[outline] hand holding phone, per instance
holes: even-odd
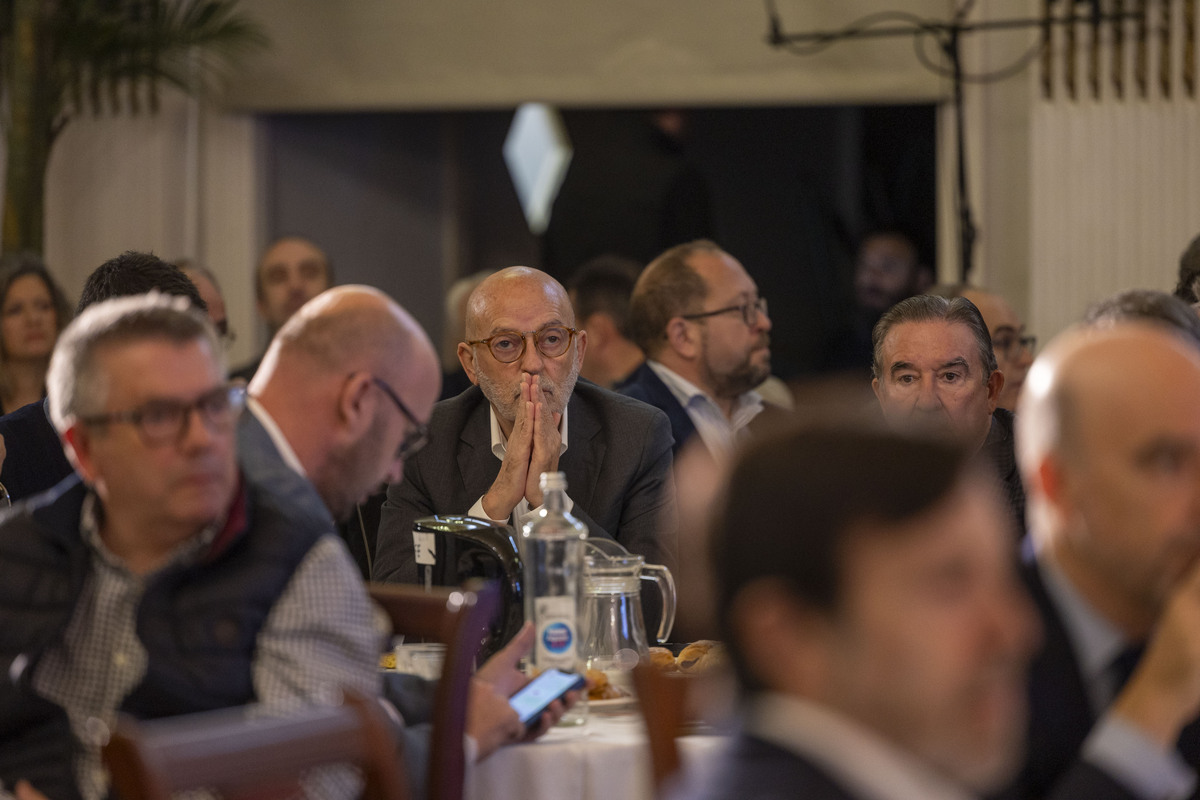
[[[549,669],[540,674],[510,698],[509,703],[517,713],[522,723],[528,727],[535,725],[549,705],[570,691],[581,689],[587,684],[583,675],[562,672],[556,669]]]

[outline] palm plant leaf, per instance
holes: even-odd
[[[139,111],[144,100],[154,110],[160,84],[164,82],[193,93],[202,88],[202,83],[250,49],[265,44],[266,37],[257,25],[236,12],[236,0],[59,0],[46,24],[53,52],[51,83],[60,113],[76,113],[89,106],[93,113]]]

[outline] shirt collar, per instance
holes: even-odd
[[[664,383],[676,399],[685,409],[698,404],[709,404],[724,416],[714,399],[700,388],[677,373],[659,362],[647,359],[647,365]],[[754,389],[739,395],[729,422],[735,430],[739,430],[763,409],[763,397]]]
[[[809,759],[827,771],[852,794],[865,800],[969,800],[973,795],[867,727],[833,710],[791,695],[767,693],[757,697],[752,703],[746,729],[753,735]]]
[[[489,403],[490,434],[491,450],[496,457],[502,460],[506,453],[507,438],[503,434],[494,406]],[[564,408],[560,424],[561,441],[560,448],[560,456],[567,450],[568,442],[568,408]]]
[[[95,492],[89,488],[82,505],[79,524],[80,536],[83,541],[93,552],[95,557],[112,569],[125,573],[129,571],[123,560],[109,549],[101,535],[101,529],[104,513],[103,506]],[[197,535],[179,544],[163,567],[179,562],[190,563],[198,560],[214,540],[224,523],[224,519],[207,526]]]
[[[1110,668],[1113,661],[1128,644],[1123,634],[1093,608],[1074,587],[1067,576],[1048,558],[1038,558],[1037,565],[1045,587],[1061,617],[1075,653],[1094,710],[1101,711],[1109,705],[1113,689]]]
[[[253,396],[247,396],[247,408],[265,429],[285,464],[301,476],[307,478],[306,471],[288,441],[271,416],[261,404]]]

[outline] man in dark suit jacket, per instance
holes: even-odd
[[[1031,714],[1026,762],[1018,779],[1003,796],[1017,798],[1179,798],[1195,796],[1196,771],[1200,764],[1200,728],[1194,723],[1200,711],[1200,358],[1191,344],[1166,328],[1138,322],[1115,322],[1110,329],[1071,331],[1052,343],[1034,364],[1023,391],[1018,429],[1021,469],[1029,491],[1032,527],[1026,565],[1028,582],[1043,619],[1045,644],[1033,663],[1030,679]]]
[[[642,272],[631,296],[630,320],[633,336],[648,358],[617,390],[663,410],[671,421],[676,454],[696,432],[711,456],[722,457],[732,448],[735,439],[763,409],[763,399],[754,389],[770,376],[769,332],[772,328],[765,300],[759,297],[757,285],[738,261],[708,240],[701,240],[673,247],[655,258]]]
[[[391,484],[382,512],[373,575],[378,580],[417,582],[412,521],[433,514],[466,514],[518,527],[542,501],[538,480],[542,472],[565,471],[573,513],[589,527],[589,535],[612,538],[653,563],[675,564],[674,492],[671,483],[671,439],[667,420],[656,409],[577,380],[587,333],[575,330],[573,311],[563,286],[543,272],[515,266],[489,277],[472,294],[467,310],[467,341],[459,345],[459,358],[475,387],[435,406],[430,425],[431,445],[406,464],[403,482]]]
[[[931,295],[919,295],[900,301],[883,315],[874,329],[873,389],[885,419],[894,427],[951,436],[973,452],[981,451],[994,466],[1012,517],[1011,529],[1018,538],[1026,531],[1025,496],[1014,453],[1013,414],[996,406],[1006,377],[999,369],[988,329],[977,308],[964,297],[947,298]]]
[[[696,773],[704,785],[683,795],[712,800],[753,800],[788,797],[848,800],[964,798],[1008,781],[1019,761],[1024,719],[1022,696],[1027,661],[1036,643],[1036,622],[1018,587],[1002,513],[986,477],[956,444],[905,437],[847,421],[841,424],[785,429],[750,446],[737,461],[714,516],[712,552],[718,609],[745,699],[742,730],[715,772]]]

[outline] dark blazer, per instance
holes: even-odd
[[[568,448],[559,461],[559,469],[566,474],[574,515],[588,526],[590,536],[611,537],[633,552],[674,569],[676,548],[675,497],[671,476],[672,459],[670,426],[663,412],[580,379],[568,403]],[[400,582],[417,582],[411,533],[414,520],[434,514],[466,514],[497,478],[501,463],[491,451],[489,404],[477,385],[458,396],[435,404],[430,423],[431,443],[406,463],[403,481],[390,486],[382,511],[372,578]]]
[[[661,410],[667,415],[674,439],[673,454],[677,456],[685,442],[695,433],[695,427],[690,417],[669,388],[644,361],[633,373],[616,387],[616,392],[640,400]]]
[[[703,788],[697,787],[696,791],[684,791],[674,796],[706,800],[789,800],[794,797],[809,800],[857,800],[855,796],[812,762],[798,754],[749,735],[742,734],[738,736],[726,754],[717,774]]]
[[[1004,498],[1011,513],[1017,537],[1023,537],[1027,530],[1026,517],[1026,503],[1023,484],[1020,476],[1015,454],[1015,441],[1014,432],[1015,418],[1011,411],[998,407],[993,413],[988,435],[982,449],[983,453],[993,465],[1000,480]]]
[[[1029,687],[1030,716],[1025,761],[1015,781],[997,796],[1009,800],[1033,800],[1043,798],[1058,800],[1136,800],[1137,796],[1102,770],[1079,759],[1080,748],[1097,720],[1092,710],[1078,661],[1064,622],[1047,591],[1031,552],[1025,552],[1022,566],[1022,574],[1042,621],[1044,643],[1030,666]],[[1200,748],[1185,743],[1180,749],[1185,761],[1195,768],[1200,766]],[[1186,729],[1182,741],[1195,740],[1194,724]]]
[[[22,407],[0,417],[0,436],[4,436],[5,456],[0,473],[0,482],[6,487],[13,502],[29,498],[53,487],[74,472],[55,429],[49,420],[47,402],[43,400]]]

